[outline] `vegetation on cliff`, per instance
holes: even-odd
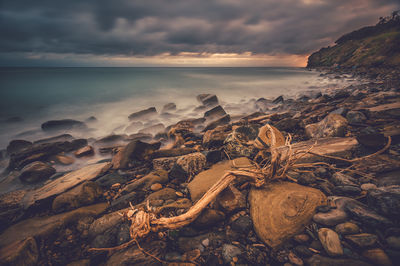
[[[339,38],[334,46],[320,49],[319,51],[312,54],[308,59],[307,67],[313,68],[318,67],[339,67],[343,68],[366,67],[387,67],[391,68],[400,66],[400,18],[399,11],[394,11],[391,16],[380,18],[380,21],[374,26],[365,27],[347,34]]]

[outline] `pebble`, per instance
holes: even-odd
[[[205,239],[200,243],[205,247],[208,247],[210,242],[211,241],[207,238]]]
[[[241,249],[233,245],[229,244],[224,244],[222,247],[222,256],[225,262],[226,263],[230,263],[233,259],[233,258],[238,256],[242,253]]]
[[[300,266],[304,265],[304,262],[296,255],[292,252],[289,252],[288,258],[290,262],[294,265]]]
[[[308,242],[310,238],[308,235],[304,234],[300,234],[293,237],[293,239],[297,242],[301,244],[304,243]]]
[[[378,187],[374,184],[370,183],[364,183],[366,184],[362,184],[361,187],[362,190],[367,191],[372,189],[376,189]]]
[[[182,192],[178,191],[177,190],[176,195],[179,197],[183,197],[184,195]]]
[[[319,240],[320,238],[321,243],[328,255],[333,256],[339,256],[343,255],[343,250],[338,234],[334,231],[328,228],[320,228],[318,232]]]
[[[376,248],[377,249],[372,249],[364,251],[362,254],[363,256],[376,265],[391,266],[393,265],[391,261],[387,255],[382,249]]]
[[[386,238],[386,241],[389,247],[394,249],[396,250],[400,250],[400,237],[398,236],[388,236],[390,237]]]
[[[363,234],[349,235],[348,235],[344,238],[353,244],[361,248],[372,246],[376,243],[378,238],[377,237],[376,235],[365,233],[361,233]]]
[[[350,222],[347,222],[339,224],[335,227],[335,231],[339,234],[346,235],[351,234],[355,234],[359,233],[360,229],[356,224]]]
[[[153,191],[160,191],[158,190],[162,189],[162,185],[159,183],[154,183],[156,184],[151,185],[150,189]]]
[[[294,251],[301,257],[306,258],[310,257],[314,254],[308,247],[303,245],[299,245],[294,248]]]

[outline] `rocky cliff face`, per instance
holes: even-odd
[[[387,68],[400,67],[400,17],[399,12],[394,12],[391,16],[384,18],[380,18],[379,23],[374,26],[365,27],[345,35],[339,38],[334,46],[320,49],[319,51],[312,54],[308,59],[307,67],[311,68],[324,67],[356,68],[361,67],[378,67]]]

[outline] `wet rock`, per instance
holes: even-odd
[[[282,95],[280,96],[279,96],[272,101],[272,103],[276,104],[281,103],[285,102],[284,101],[284,99]]]
[[[134,140],[121,150],[113,157],[112,161],[113,169],[117,169],[122,168],[122,169],[127,168],[131,165],[139,164],[144,161],[148,160],[153,152],[159,149],[161,143],[159,142],[150,144],[143,142],[139,140]]]
[[[208,119],[212,119],[212,120],[217,118],[225,116],[226,114],[225,110],[219,105],[209,110],[204,113],[204,117]]]
[[[48,164],[38,161],[25,166],[21,171],[21,175],[20,173],[19,178],[22,182],[31,183],[36,183],[47,179],[51,176],[56,173],[56,170]]]
[[[92,146],[88,145],[89,146],[86,146],[82,148],[81,148],[75,152],[74,151],[74,155],[78,158],[86,156],[90,156],[94,155],[94,150]]]
[[[18,221],[22,218],[25,213],[24,207],[22,203],[23,199],[26,194],[26,190],[16,190],[0,195],[0,231],[6,228],[10,225]]]
[[[139,130],[139,133],[146,134],[151,134],[155,135],[157,133],[163,132],[165,131],[165,127],[164,124],[160,123],[147,127],[143,128],[144,129]]]
[[[222,212],[218,210],[207,208],[202,211],[202,212],[195,220],[193,225],[198,228],[203,229],[205,228],[209,228],[221,222],[225,219],[225,214]]]
[[[332,258],[324,257],[320,255],[313,255],[311,258],[306,261],[307,265],[314,266],[323,266],[327,265],[332,266],[341,266],[345,265],[360,266],[370,266],[372,265],[360,260],[350,259],[346,259]]]
[[[85,205],[88,205],[93,203],[102,196],[102,190],[96,183],[91,181],[88,181],[58,196],[53,200],[52,207],[53,211],[58,212],[75,209]]]
[[[128,117],[130,121],[135,120],[141,120],[148,119],[156,115],[157,115],[157,111],[155,107],[151,107],[147,109],[146,109],[130,114]]]
[[[10,154],[17,153],[26,148],[32,146],[32,142],[24,140],[12,140],[8,145],[6,149],[7,150],[7,154]]]
[[[360,188],[365,191],[374,190],[372,189],[377,189],[377,186],[375,184],[369,183],[364,183],[366,184],[362,184]]]
[[[154,158],[169,157],[173,157],[180,156],[196,152],[197,150],[193,148],[184,147],[182,148],[162,149],[158,150],[153,153],[151,157]]]
[[[61,130],[80,129],[86,129],[87,127],[85,123],[83,122],[71,119],[63,119],[61,120],[51,120],[46,122],[41,125],[42,130],[45,131]]]
[[[256,100],[255,105],[256,109],[261,111],[265,111],[269,108],[273,106],[272,101],[264,98],[260,98]]]
[[[292,133],[300,129],[300,121],[297,119],[290,118],[287,118],[283,119],[274,124],[276,128],[280,130],[281,131],[290,132]]]
[[[362,145],[368,148],[376,149],[380,149],[383,148],[386,143],[386,139],[384,135],[375,129],[370,127],[361,130],[357,135],[357,141]]]
[[[400,208],[399,210],[400,202],[400,186],[391,186],[387,187],[382,187],[375,189],[369,190],[367,195],[368,205],[372,207],[379,212],[389,217],[392,217],[397,219],[400,218]]]
[[[206,154],[206,159],[207,163],[214,164],[221,161],[224,157],[223,153],[221,149],[216,149],[218,150],[209,150]]]
[[[64,155],[60,154],[55,156],[53,157],[55,158],[51,158],[57,163],[63,165],[70,165],[74,163],[75,161],[75,159],[69,156]]]
[[[176,109],[176,104],[174,103],[168,103],[164,105],[162,109],[162,113],[163,113],[171,111],[175,111]]]
[[[128,136],[125,134],[119,135],[121,134],[112,134],[105,137],[99,139],[94,143],[99,144],[106,144],[122,142],[126,140]]]
[[[343,250],[338,234],[332,230],[328,228],[320,228],[318,232],[318,236],[321,243],[328,255],[333,256],[339,256],[343,255]]]
[[[343,223],[336,225],[335,230],[338,234],[344,235],[355,234],[359,233],[360,229],[356,224],[350,222],[346,222],[344,223]]]
[[[179,157],[176,162],[176,164],[180,166],[185,172],[191,176],[195,175],[202,171],[204,168],[206,164],[206,158],[202,153],[198,152],[194,153],[193,153]]]
[[[387,255],[382,249],[376,248],[377,249],[373,249],[367,250],[362,253],[363,257],[367,258],[369,261],[375,265],[389,266],[393,265],[393,264]]]
[[[345,239],[349,241],[352,244],[357,246],[358,247],[363,248],[367,247],[372,246],[377,242],[378,238],[376,235],[366,233],[362,233],[362,234],[349,235],[345,236]]]
[[[345,222],[348,218],[348,216],[345,210],[345,205],[349,199],[347,198],[334,198],[331,200],[332,204],[337,208],[332,209],[328,212],[322,213],[318,213],[313,216],[313,220],[318,223],[324,225],[328,226],[332,226]]]
[[[217,129],[211,130],[206,131],[203,136],[203,146],[210,149],[213,148],[217,148],[222,146],[225,140],[229,133],[230,128],[228,127],[218,127]]]
[[[94,179],[105,172],[110,167],[109,163],[100,163],[86,166],[78,170],[68,173],[63,176],[48,183],[47,183],[42,187],[30,192],[25,196],[24,201],[27,208],[35,203],[40,203],[40,201],[44,201],[49,198],[53,197],[62,193],[82,183],[87,180],[89,181]]]
[[[237,231],[246,235],[249,233],[253,226],[252,220],[251,220],[250,216],[246,215],[247,216],[242,216],[237,219],[233,221],[231,225],[233,230]]]
[[[219,126],[225,125],[229,123],[231,120],[230,115],[228,114],[224,116],[206,125],[206,126],[203,130],[203,132],[205,132],[209,130],[211,130]]]
[[[156,183],[164,184],[168,182],[168,172],[164,170],[155,170],[157,171],[153,171],[147,175],[127,185],[122,191],[125,192],[129,192],[140,189],[145,190],[146,190],[150,189],[151,185],[155,184]]]
[[[346,118],[350,124],[363,124],[367,119],[367,117],[362,112],[358,111],[349,111],[346,116]]]
[[[315,212],[316,207],[327,202],[324,194],[319,190],[299,185],[294,183],[283,182],[281,183],[273,183],[268,185],[262,189],[251,189],[249,197],[250,211],[255,231],[262,241],[272,247],[277,247],[290,238],[299,233],[304,229],[304,225],[309,223]]]
[[[346,202],[345,207],[346,212],[355,220],[360,222],[368,226],[375,227],[383,227],[388,226],[392,224],[388,219],[382,216],[381,216],[375,212],[367,206],[355,200],[351,199]]]
[[[341,107],[329,113],[332,114],[337,114],[345,117],[348,111],[348,109],[346,108]]]
[[[398,236],[390,236],[386,238],[386,241],[389,247],[396,250],[400,250],[400,237]]]
[[[109,173],[99,178],[95,181],[100,187],[105,188],[109,188],[114,184],[118,183],[122,184],[126,183],[129,179],[127,176],[123,176],[115,172],[113,173]]]
[[[213,106],[218,105],[218,99],[216,95],[210,94],[201,94],[197,96],[197,100],[203,104],[205,106]]]
[[[236,257],[240,256],[242,254],[242,250],[238,247],[230,244],[224,244],[222,247],[222,255],[224,262],[228,264],[231,262],[232,262],[233,258]]]
[[[160,190],[152,193],[146,198],[146,202],[149,201],[150,203],[150,204],[154,201],[162,200],[163,201],[171,200],[175,201],[177,198],[176,192],[174,189],[170,188],[164,188]]]
[[[331,177],[330,180],[334,185],[339,186],[357,186],[357,181],[354,177],[353,179],[352,177],[339,172],[335,172]]]
[[[344,186],[338,186],[334,187],[333,191],[335,195],[346,196],[353,196],[358,195],[361,193],[361,189],[359,187],[355,186],[350,186],[346,185]]]
[[[21,241],[17,241],[7,246],[0,249],[0,260],[2,265],[19,265],[30,266],[36,265],[39,257],[39,252],[36,241],[33,237],[29,237]]]
[[[192,201],[194,202],[200,199],[208,190],[210,188],[226,173],[224,172],[231,170],[232,165],[231,161],[225,161],[216,164],[212,166],[209,170],[204,171],[195,176],[193,180],[188,184],[188,188],[191,196]],[[238,158],[233,160],[234,164],[239,167],[242,166],[250,166],[251,164],[247,158],[243,157],[244,158]]]
[[[110,209],[115,210],[117,210],[125,208],[129,206],[129,202],[130,203],[134,205],[138,204],[143,201],[145,197],[144,193],[139,191],[139,192],[134,191],[129,193],[123,191],[123,193],[127,193],[111,201],[110,208]]]
[[[105,215],[97,219],[90,225],[88,233],[89,237],[93,239],[107,231],[111,228],[115,228],[118,227],[124,222],[125,218],[123,216],[119,215],[121,214],[117,211]]]
[[[334,114],[330,114],[318,123],[310,124],[305,127],[305,131],[306,135],[310,138],[314,138],[335,137],[343,137],[346,131],[348,122],[345,118],[340,115]]]
[[[246,197],[237,189],[232,185],[230,185],[218,195],[216,200],[218,205],[219,205],[220,209],[226,213],[231,213],[238,210],[243,209],[246,207]]]
[[[257,152],[257,150],[253,145],[249,145],[250,142],[257,138],[258,132],[258,128],[251,126],[241,126],[234,129],[232,133],[228,135],[224,141],[224,146],[225,150],[231,158],[244,157],[242,156],[253,158]]]

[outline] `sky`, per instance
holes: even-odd
[[[379,17],[389,15],[392,11],[400,9],[400,0],[92,0],[0,0],[0,66],[300,66],[305,66],[309,55],[324,46],[333,45],[335,40],[344,34],[364,26],[376,24]]]

